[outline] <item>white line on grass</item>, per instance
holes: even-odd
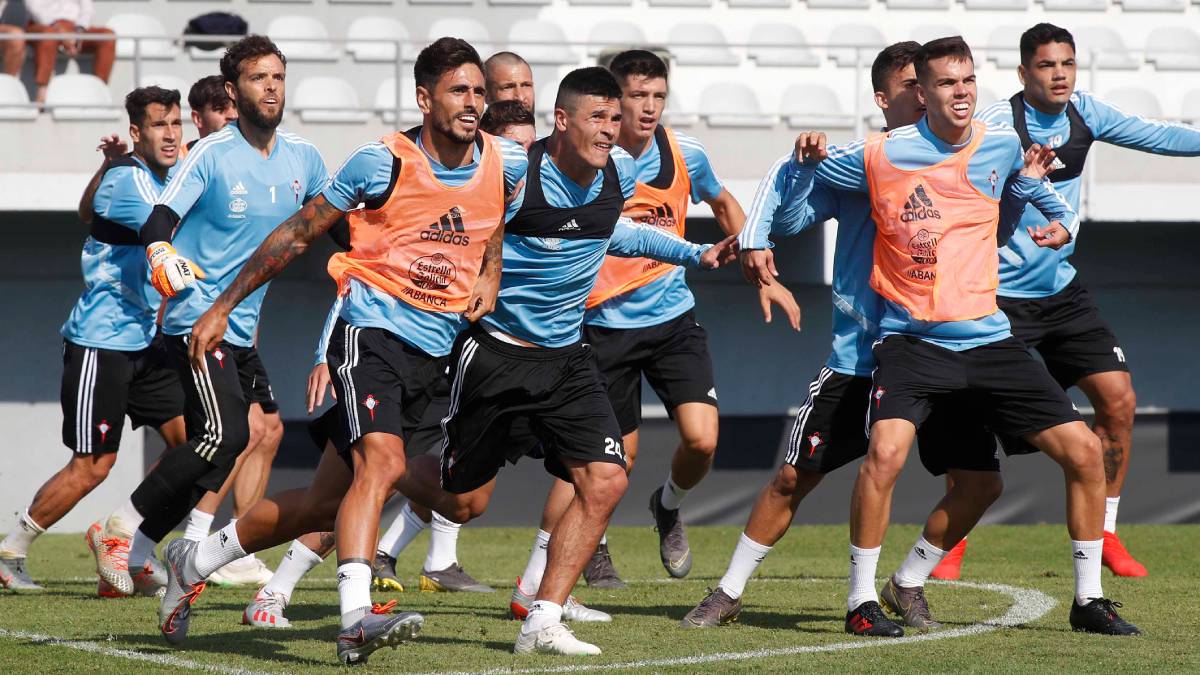
[[[593,664],[523,669],[495,669],[436,674],[441,675],[508,675],[542,673],[564,673],[590,671],[636,669],[694,665],[816,653],[846,651],[860,649],[875,648],[978,635],[994,631],[999,628],[1021,625],[1041,618],[1055,606],[1056,601],[1041,591],[1000,584],[953,581],[942,584],[1004,593],[1012,598],[1013,604],[1004,615],[965,627],[893,639],[864,639],[848,642],[735,652],[727,652],[676,658],[652,659],[604,664]]]

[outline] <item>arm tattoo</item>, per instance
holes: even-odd
[[[496,228],[493,234],[489,239],[484,252],[481,269],[481,273],[499,273],[502,267],[502,256],[504,228],[501,226]]]

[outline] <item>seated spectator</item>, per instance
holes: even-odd
[[[24,27],[28,24],[28,15],[23,0],[0,0],[0,33],[15,36],[24,36]],[[3,72],[15,77],[19,75],[24,60],[25,46],[25,40],[21,39],[0,40],[0,53],[2,57]]]
[[[59,47],[70,57],[75,57],[82,52],[88,52],[94,55],[94,74],[104,81],[108,82],[115,58],[116,44],[114,40],[80,39],[35,41],[35,81],[37,85],[36,101],[44,102],[49,81],[53,73]],[[94,35],[113,35],[113,30],[89,25],[93,17],[92,0],[24,0],[30,15],[30,22],[27,29],[28,33],[74,33]]]

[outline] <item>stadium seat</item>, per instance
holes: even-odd
[[[568,0],[571,5],[591,6],[598,5],[621,6],[629,6],[632,4],[632,0]]]
[[[1108,8],[1108,0],[1043,0],[1046,11],[1106,11]]]
[[[949,9],[950,4],[950,0],[886,0],[886,4],[889,9],[907,9],[930,10],[944,10]]]
[[[621,48],[645,45],[647,41],[641,28],[635,24],[623,21],[605,21],[594,24],[588,35],[588,44],[587,51],[590,56],[595,56],[607,48],[617,47]]]
[[[508,49],[521,55],[530,65],[576,65],[579,61],[579,55],[567,45],[567,38],[563,30],[558,24],[532,19],[522,19],[513,23],[508,35]]]
[[[15,120],[31,120],[36,119],[38,112],[37,108],[31,104],[27,91],[22,83],[17,78],[10,75],[0,73],[0,120],[10,121]]]
[[[881,130],[887,126],[886,119],[874,100],[874,93],[864,91],[860,99],[858,114],[862,116],[864,123],[866,133],[869,133]],[[854,117],[852,112],[850,118],[853,124]]]
[[[88,74],[65,74],[51,77],[45,103],[55,120],[110,120],[119,118],[120,114],[118,109],[113,103],[111,93],[106,83],[96,76]]]
[[[750,87],[740,82],[720,82],[709,85],[702,91],[698,108],[711,127],[771,127],[774,123],[774,116],[763,113],[757,97]]]
[[[415,50],[408,32],[404,25],[394,18],[383,16],[364,16],[354,20],[347,29],[346,38],[346,51],[353,56],[354,60],[361,62],[394,62],[396,53],[396,40],[401,42],[401,55],[404,60],[409,61],[415,60]]]
[[[791,128],[798,129],[847,129],[855,127],[853,116],[845,112],[835,92],[825,85],[803,84],[793,84],[786,89],[782,96],[779,111]]]
[[[156,17],[145,14],[117,14],[108,19],[104,26],[114,31],[119,38],[165,38],[167,32],[164,26]],[[174,41],[167,39],[144,39],[137,41],[130,39],[118,39],[116,47],[117,59],[134,59],[135,50],[140,49],[138,57],[148,59],[174,59],[180,52]]]
[[[431,26],[428,33],[428,38],[430,42],[446,36],[460,38],[470,43],[482,54],[490,54],[494,47],[490,33],[483,23],[471,18],[449,17],[436,20]]]
[[[712,0],[648,0],[648,5],[653,6],[678,7],[710,7],[714,4]]]
[[[358,93],[350,83],[338,77],[309,77],[302,80],[290,96],[289,105],[297,111],[301,120],[306,123],[364,123],[370,118],[370,113],[361,109]]]
[[[1127,114],[1149,118],[1162,118],[1162,108],[1154,93],[1141,87],[1129,86],[1115,88],[1107,91],[1101,96],[1100,100],[1118,108]]]
[[[1006,69],[1015,68],[1020,64],[1019,44],[1021,35],[1028,27],[1016,25],[1005,25],[996,28],[990,33],[986,44],[987,59],[995,63],[998,68]]]
[[[1089,68],[1093,50],[1098,53],[1098,66],[1102,69],[1138,69],[1140,60],[1130,53],[1119,33],[1110,28],[1098,26],[1079,27],[1074,32],[1076,44],[1076,56],[1079,69]]]
[[[870,6],[870,0],[807,0],[806,4],[809,8],[820,9],[868,9]]]
[[[489,5],[508,6],[542,6],[551,4],[551,0],[487,0]]]
[[[415,95],[415,81],[407,74],[402,81],[400,121],[396,116],[396,98],[397,94],[395,78],[386,78],[377,88],[373,106],[375,111],[386,124],[412,123],[421,121],[422,116],[416,104]]]
[[[836,26],[830,35],[829,44],[834,46],[829,49],[829,55],[840,67],[853,66],[859,63],[870,66],[878,50],[882,49],[887,43],[883,35],[873,26],[865,24],[849,24]],[[857,56],[855,47],[861,48],[861,62]]]
[[[909,33],[909,39],[917,42],[923,44],[932,40],[940,38],[961,35],[961,30],[947,25],[922,25],[913,28]]]
[[[977,10],[1026,10],[1029,6],[1029,0],[964,0],[964,4],[967,9],[972,11]]]
[[[808,46],[804,35],[796,25],[788,22],[758,23],[751,28],[749,38],[749,56],[756,61],[759,66],[804,67],[818,67],[821,60]]]
[[[673,127],[680,127],[680,128],[693,126],[699,122],[699,115],[689,111],[694,108],[686,103],[678,92],[672,92],[668,97],[666,109],[664,112],[663,123]]]
[[[1125,11],[1145,11],[1182,12],[1186,10],[1187,4],[1187,0],[1122,0],[1122,6]]]
[[[473,4],[473,0],[408,0],[409,4],[418,5],[469,5]]]
[[[286,55],[289,61],[336,61],[339,53],[330,40],[329,34],[324,23],[313,16],[297,15],[284,15],[273,18],[267,26],[266,35],[275,41],[280,50]]]
[[[175,89],[181,93],[181,105],[184,110],[190,109],[187,100],[187,96],[191,86],[186,80],[175,75],[165,74],[152,74],[150,75],[142,75],[138,83],[138,87],[156,86],[167,89]]]
[[[728,3],[731,8],[787,8],[791,6],[791,0],[728,0]]]
[[[729,48],[721,29],[713,24],[697,22],[686,22],[673,25],[668,34],[668,43],[675,61],[680,65],[727,66],[737,65],[739,59]]]
[[[1150,33],[1146,43],[1146,58],[1153,63],[1158,70],[1200,70],[1200,35],[1184,26],[1157,28]]]
[[[1193,124],[1200,124],[1200,89],[1195,89],[1186,94],[1182,102],[1180,118]]]

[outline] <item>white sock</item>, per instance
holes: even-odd
[[[135,573],[143,568],[147,560],[153,553],[157,543],[151,539],[139,529],[132,534],[127,565],[130,572]]]
[[[210,529],[215,515],[196,509],[192,509],[188,517],[184,535],[184,538],[191,541],[200,542],[209,535]]]
[[[131,538],[142,522],[143,518],[131,501],[127,502],[113,512],[105,523],[105,527],[109,534],[119,535],[125,538]]]
[[[341,620],[341,628],[347,629],[370,611],[371,605],[370,586],[372,575],[370,565],[359,562],[352,562],[339,565],[337,569],[338,590],[340,602]]]
[[[294,540],[271,578],[264,587],[264,591],[282,594],[290,600],[291,595],[299,581],[312,569],[322,562],[322,558],[299,541]]]
[[[1092,541],[1083,541],[1071,540],[1074,565],[1075,581],[1075,594],[1077,602],[1081,605],[1085,605],[1093,599],[1103,597],[1101,574],[1101,563],[1103,548],[1103,539]]]
[[[537,632],[544,628],[562,622],[563,606],[544,600],[536,600],[531,604],[529,613],[521,628],[521,632],[527,634]]]
[[[378,552],[386,554],[394,559],[430,524],[423,522],[411,508],[410,504],[406,503],[380,540],[377,548]]]
[[[231,522],[220,530],[206,537],[198,544],[194,558],[197,573],[202,580],[208,578],[211,574],[227,564],[245,556],[247,552],[241,547],[234,522]]]
[[[606,545],[607,541],[606,532],[602,534],[602,536],[599,545]]]
[[[534,595],[538,592],[547,564],[547,551],[551,534],[543,530],[539,529],[525,570],[520,579],[520,590],[529,595]]]
[[[930,544],[922,534],[910,550],[906,558],[893,577],[896,584],[903,588],[923,587],[933,570],[947,553],[945,551]]]
[[[461,525],[448,520],[436,512],[432,512],[430,545],[424,566],[424,570],[432,572],[443,570],[457,563],[457,541]]]
[[[1120,499],[1119,495],[1118,497],[1114,497],[1106,498],[1104,530],[1106,532],[1116,533],[1117,525],[1117,517]]]
[[[26,557],[29,547],[38,536],[44,533],[45,529],[38,525],[30,516],[27,508],[21,515],[20,519],[11,532],[0,544],[0,553],[7,554],[11,557]]]
[[[691,490],[689,489],[684,489],[678,486],[673,480],[670,474],[664,484],[660,499],[660,503],[664,509],[671,510],[678,510],[683,500]]]
[[[879,602],[875,585],[875,578],[881,547],[877,547],[868,549],[860,548],[850,544],[850,590],[847,600],[848,610],[852,611],[864,602],[872,601]]]
[[[727,570],[718,585],[729,597],[736,600],[741,597],[748,580],[773,547],[756,543],[742,532],[739,539]]]

